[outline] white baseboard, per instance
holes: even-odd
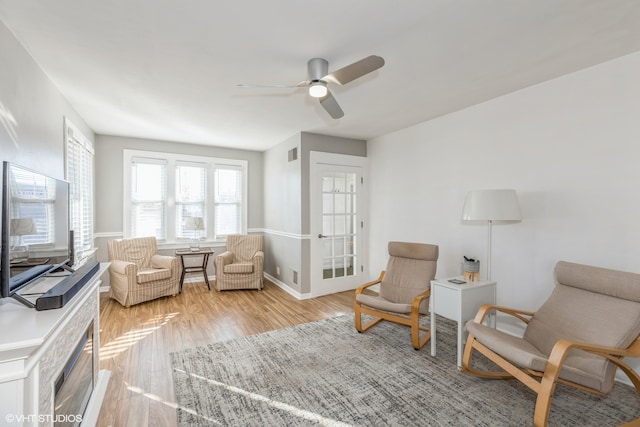
[[[299,300],[303,300],[308,299],[312,297],[310,293],[302,294],[292,288],[283,282],[267,273],[264,273],[265,278],[266,278],[280,288],[295,298]]]

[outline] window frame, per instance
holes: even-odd
[[[167,162],[166,174],[167,196],[165,211],[165,239],[157,241],[163,244],[181,244],[188,243],[190,239],[178,237],[176,223],[177,215],[176,192],[176,169],[178,165],[187,163],[194,164],[206,164],[205,216],[206,232],[204,236],[204,241],[214,243],[226,241],[226,235],[215,235],[215,215],[213,190],[215,186],[215,172],[217,167],[233,166],[241,169],[242,175],[241,228],[238,233],[247,233],[248,211],[248,160],[243,160],[151,151],[123,149],[123,237],[128,239],[132,237],[132,175],[131,165],[134,158],[147,158]]]
[[[64,147],[65,151],[64,164],[65,178],[70,184],[69,228],[74,231],[74,241],[69,243],[73,246],[74,262],[79,265],[95,251],[94,235],[95,231],[95,202],[94,185],[95,163],[95,150],[92,143],[68,118],[64,116]],[[84,212],[79,221],[83,224],[80,231],[75,226],[76,221],[74,207],[74,200],[78,196]],[[82,153],[82,158],[71,164],[70,144],[75,144],[74,150]],[[70,173],[70,168],[74,166],[80,167],[80,171],[75,171],[75,175]],[[75,193],[80,187],[80,195]],[[74,183],[73,176],[77,177]]]

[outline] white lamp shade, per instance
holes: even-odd
[[[185,229],[190,230],[204,230],[204,222],[202,217],[187,217],[185,220]]]
[[[37,234],[37,229],[34,220],[31,218],[15,218],[11,220],[11,234],[19,236]]]
[[[522,217],[515,190],[481,190],[468,192],[466,196],[462,214],[462,221],[469,223],[485,223],[489,221],[496,223],[516,223],[521,221]]]

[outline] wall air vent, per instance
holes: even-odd
[[[288,151],[288,161],[291,162],[297,160],[298,157],[297,152],[297,147],[294,147],[294,148]]]

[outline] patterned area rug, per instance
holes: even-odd
[[[413,350],[410,343],[409,328],[383,321],[362,335],[355,331],[352,315],[328,319],[170,354],[177,404],[179,426],[313,426],[524,426],[532,424],[535,394],[516,381],[479,379],[460,372],[455,366],[455,324],[445,319],[438,320],[438,356],[430,357],[429,343],[420,351]],[[603,399],[559,384],[552,402],[549,426],[601,426],[616,425],[640,416],[640,400],[632,387],[617,382],[612,392]],[[475,358],[478,366],[491,363],[479,356]]]

